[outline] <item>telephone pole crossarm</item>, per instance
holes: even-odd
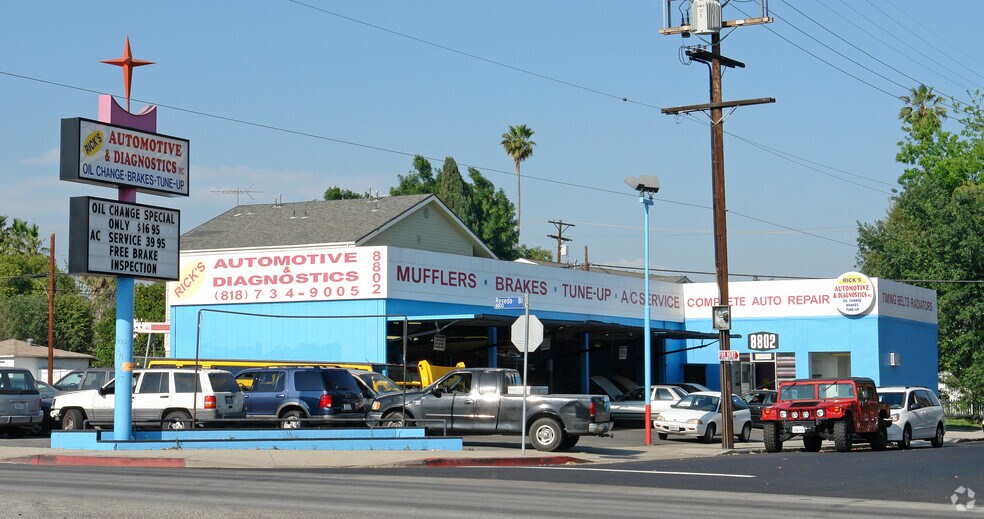
[[[687,105],[660,109],[662,113],[668,115],[672,115],[685,114],[700,111],[763,104],[767,104],[776,102],[775,98],[767,97],[763,98],[757,98],[741,100],[699,104],[695,105]]]

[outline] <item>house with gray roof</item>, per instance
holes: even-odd
[[[182,235],[180,246],[182,252],[221,250],[261,249],[300,246],[351,247],[387,246],[493,259],[496,255],[434,194],[422,194],[376,198],[247,205],[240,205],[204,223]]]

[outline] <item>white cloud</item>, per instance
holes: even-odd
[[[60,161],[60,148],[55,148],[46,152],[39,156],[31,158],[22,159],[19,164],[24,165],[57,165]]]

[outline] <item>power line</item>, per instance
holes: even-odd
[[[785,5],[838,39],[858,51],[888,68],[912,81],[917,84],[927,84],[928,82],[917,79],[900,70],[871,54],[862,48],[852,43],[805,13],[790,3],[785,0],[779,0]],[[943,92],[939,92],[946,97],[953,97]]]
[[[893,3],[893,7],[907,16],[918,25],[941,41],[947,43],[968,58],[974,61],[978,64],[984,66],[984,63],[971,54],[965,51],[961,46],[953,44],[925,25],[919,22],[918,19],[909,14],[902,11],[898,5]],[[971,70],[980,77],[984,78],[984,75],[981,74],[972,69],[967,70]],[[959,64],[963,65],[951,57],[948,53],[943,53]]]
[[[872,31],[857,24],[850,18],[826,4],[822,2],[819,4],[867,36],[912,62],[933,74],[938,76],[951,83],[959,86],[967,90],[966,86],[959,83],[953,79],[928,66],[922,62],[914,58],[912,54],[903,52],[898,46],[892,45],[875,35]],[[848,5],[846,6],[851,9],[861,17],[869,21],[869,28],[874,22],[852,7]],[[894,34],[889,34],[895,38],[898,39]],[[840,1],[844,4],[844,0]]]
[[[934,50],[943,55],[949,57],[948,53],[943,51],[930,42],[901,23],[869,0],[863,0],[873,8],[907,32],[911,34]],[[973,85],[974,82],[950,68],[940,64],[945,69],[972,83]],[[955,60],[952,60],[959,65],[963,65]]]
[[[659,107],[642,102],[633,100],[625,96],[617,95],[531,71],[460,50],[397,31],[366,22],[296,0],[287,0],[292,3],[374,29],[453,53],[488,63],[503,68],[592,93],[625,102],[659,110]]]

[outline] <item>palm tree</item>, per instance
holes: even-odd
[[[521,225],[521,185],[520,164],[532,155],[534,147],[536,143],[530,139],[535,132],[525,125],[518,126],[509,126],[509,130],[502,135],[502,140],[501,144],[509,156],[513,159],[517,176],[517,243],[519,240]]]
[[[911,96],[903,96],[899,98],[905,105],[899,112],[898,118],[914,129],[925,129],[932,130],[940,127],[943,119],[947,119],[947,112],[945,107],[940,105],[944,102],[944,98],[933,93],[933,88],[921,84],[919,87],[911,89]]]

